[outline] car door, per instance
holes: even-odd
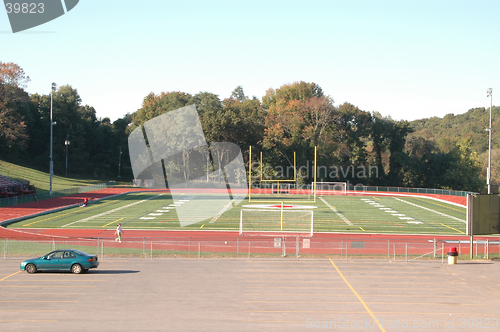
[[[47,269],[50,270],[58,270],[62,269],[62,263],[63,255],[64,251],[56,251],[54,252],[48,256],[48,260]]]
[[[40,270],[46,270],[50,268],[51,260],[51,258],[54,253],[52,252],[42,257],[36,261],[37,269]]]
[[[64,251],[61,261],[61,268],[65,270],[69,270],[70,269],[72,264],[75,261],[76,255],[69,251]]]

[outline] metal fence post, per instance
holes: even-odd
[[[239,254],[239,238],[237,238],[237,254]]]
[[[486,259],[489,259],[489,239],[487,239],[486,242]]]
[[[248,260],[250,260],[251,247],[251,243],[249,240],[248,247]]]
[[[198,242],[198,260],[200,260],[201,252],[201,244],[202,243]]]
[[[296,239],[296,255],[297,259],[299,258],[300,254],[299,249],[300,251],[300,241],[298,236]]]
[[[408,262],[408,256],[407,258],[408,252],[408,246],[406,242],[405,247],[405,262]]]
[[[442,250],[441,248],[442,252],[442,263],[444,263],[444,241],[442,244]]]
[[[192,239],[188,238],[188,253],[190,257],[191,251],[191,240]]]
[[[461,240],[459,240],[459,253],[458,254],[460,258],[461,256]]]
[[[396,260],[396,251],[395,242],[393,245],[394,263]]]
[[[435,237],[433,241],[434,245],[434,258],[437,258],[437,244],[436,239]]]

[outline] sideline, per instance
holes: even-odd
[[[335,213],[347,224],[351,226],[353,226],[352,222],[348,219],[342,214],[334,207],[321,197],[319,197],[321,201]]]
[[[440,215],[456,220],[465,223],[467,223],[467,221],[456,217],[452,216],[446,214],[429,208],[418,205],[414,203],[413,203],[394,197],[397,200],[411,205],[417,207],[421,208],[428,211],[433,212]]]

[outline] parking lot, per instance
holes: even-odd
[[[173,259],[107,258],[102,260],[99,268],[80,275],[56,272],[29,274],[19,270],[20,260],[11,259],[0,261],[0,331],[138,331],[298,331],[317,330],[376,331],[430,331],[459,331],[498,330],[498,309],[500,292],[497,277],[500,273],[500,263],[495,261],[461,261],[456,266],[432,262],[394,263],[368,260],[334,261],[328,259],[314,260],[296,260],[291,258],[247,260],[243,259]]]

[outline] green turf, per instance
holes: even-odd
[[[44,192],[50,190],[50,178],[49,173],[40,171],[30,168],[17,165],[4,161],[0,161],[0,174],[13,179],[22,179],[30,181],[30,184],[35,186],[38,193]],[[57,175],[53,177],[53,191],[56,191],[81,187],[84,186],[99,184],[108,181],[104,179],[82,179],[68,178]]]
[[[314,232],[337,232],[378,233],[462,235],[466,233],[465,215],[467,209],[455,205],[422,197],[346,196],[339,195],[318,197],[316,204],[305,197],[296,197],[292,204],[314,206]],[[93,203],[85,208],[76,207],[50,214],[28,219],[8,225],[11,228],[47,228],[88,229],[113,229],[119,221],[125,229],[154,229],[177,230],[183,229],[230,230],[239,231],[240,212],[244,205],[263,204],[264,199],[256,199],[252,195],[252,201],[245,200],[237,206],[224,212],[219,216],[204,220],[196,220],[196,211],[213,208],[211,199],[197,199],[186,202],[193,212],[193,222],[189,226],[183,227],[179,224],[171,195],[167,193],[157,193],[140,192],[127,194]],[[270,229],[265,220],[258,226],[252,227],[254,231],[279,230],[279,222]],[[307,224],[298,227],[302,230],[308,229]],[[266,201],[273,197],[266,197]]]

